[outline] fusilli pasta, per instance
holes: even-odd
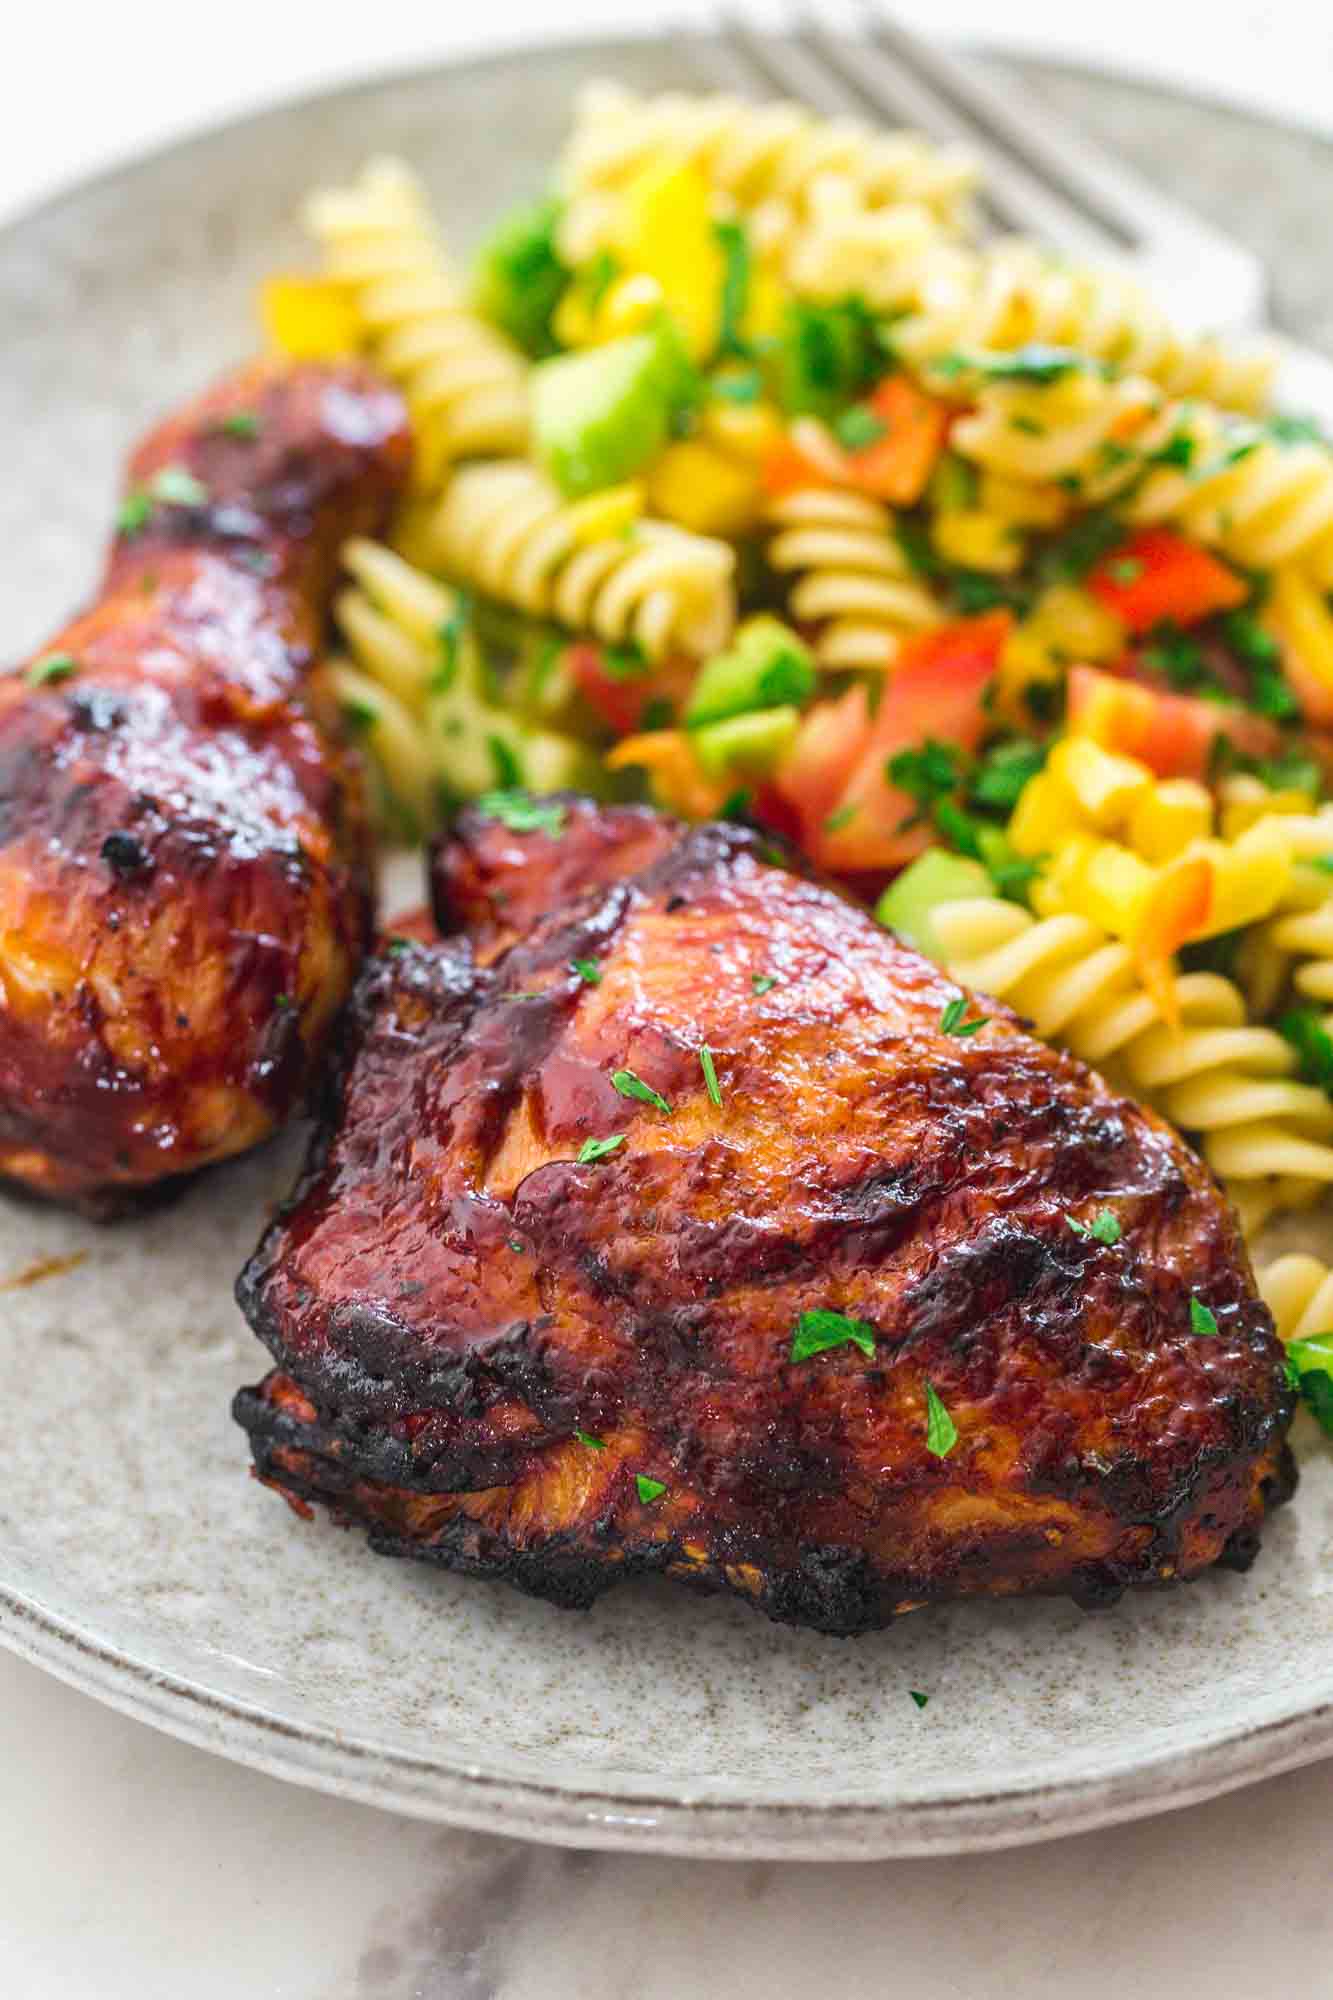
[[[766,519],[777,531],[768,547],[768,559],[775,572],[789,579],[788,609],[800,626],[815,628],[814,651],[821,664],[832,669],[889,668],[904,637],[938,622],[942,614],[931,595],[916,578],[894,534],[891,512],[870,497],[822,486],[797,491],[770,502]]]
[[[419,181],[401,161],[373,160],[351,187],[315,193],[305,206],[306,225],[322,247],[328,274],[351,288],[376,363],[404,389],[417,438],[419,481],[430,487],[457,458],[524,449],[529,425],[526,360],[511,343],[470,309],[464,286],[449,267]]]
[[[568,503],[538,467],[517,458],[462,467],[454,476],[423,535],[433,561],[450,575],[518,608],[610,642],[635,641],[651,661],[677,650],[700,659],[726,644],[735,623],[734,551],[730,545],[653,519],[632,519],[621,533],[584,535],[588,503]]]
[[[1333,1104],[1322,1090],[1296,1081],[1297,1054],[1279,1033],[1249,1021],[1243,996],[1231,982],[1213,973],[1185,973],[1174,980],[1181,1028],[1169,1028],[1137,974],[1132,950],[1084,918],[1069,913],[1040,920],[1001,899],[978,898],[944,904],[932,913],[932,924],[947,970],[962,983],[1006,1000],[1034,1023],[1037,1032],[1112,1075],[1186,1131],[1202,1135],[1204,1153],[1235,1199],[1247,1229],[1257,1228],[1272,1211],[1333,1181]]]
[[[1333,1273],[1321,1259],[1309,1254],[1295,1253],[1280,1257],[1257,1273],[1260,1293],[1273,1315],[1279,1338],[1286,1344],[1298,1339],[1307,1339],[1333,1331]]]
[[[342,558],[353,581],[337,598],[334,618],[352,658],[332,661],[325,671],[325,684],[376,761],[391,798],[422,829],[430,827],[442,803],[515,783],[546,791],[588,781],[588,754],[574,741],[529,724],[492,696],[458,596],[379,543],[357,538],[345,545]]]

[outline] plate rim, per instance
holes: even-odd
[[[1110,1774],[1005,1786],[932,1799],[888,1801],[691,1798],[683,1781],[673,1791],[636,1793],[505,1774],[365,1740],[328,1725],[294,1722],[100,1641],[74,1618],[57,1614],[23,1591],[0,1580],[0,1646],[113,1709],[189,1745],[308,1788],[411,1817],[557,1845],[712,1859],[848,1861],[964,1854],[1025,1845],[1180,1809],[1333,1755],[1333,1699],[1263,1722],[1241,1723],[1192,1748],[1163,1747]],[[141,151],[130,152],[53,189],[0,220],[0,259],[28,227],[140,170],[276,116],[438,76],[506,67],[586,47],[613,60],[615,51],[652,45],[655,33],[606,35],[592,31],[402,65],[279,96],[247,112],[224,114]],[[1277,337],[1287,364],[1333,389],[1333,364],[1316,351]],[[1102,75],[1101,67],[1056,57],[1056,66]],[[1285,130],[1280,119],[1250,108],[1245,113]],[[1150,87],[1187,97],[1168,83],[1152,79]]]

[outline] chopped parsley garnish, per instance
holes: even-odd
[[[1219,1330],[1217,1320],[1213,1312],[1196,1294],[1192,1294],[1190,1300],[1190,1319],[1192,1331],[1201,1336],[1216,1336]]]
[[[909,1690],[910,1697],[918,1709],[924,1709],[930,1698],[928,1694],[917,1690]]]
[[[720,305],[719,349],[722,354],[748,358],[752,350],[742,331],[748,306],[751,280],[751,252],[747,230],[742,222],[732,219],[715,221],[714,234],[723,255],[723,272]]]
[[[823,823],[823,830],[828,833],[833,833],[848,825],[856,816],[858,808],[854,802],[830,814]]]
[[[794,1328],[790,1354],[792,1362],[801,1362],[819,1353],[847,1344],[855,1344],[867,1358],[873,1359],[875,1354],[875,1329],[872,1324],[830,1309],[810,1309],[801,1313]]]
[[[476,803],[476,809],[483,817],[496,820],[518,832],[543,832],[556,839],[564,831],[566,808],[558,802],[542,802],[522,790],[502,789],[485,793]]]
[[[932,1384],[927,1380],[925,1384],[927,1419],[926,1448],[933,1455],[939,1457],[947,1456],[958,1442],[958,1433],[956,1425]]]
[[[994,381],[1016,381],[1046,386],[1073,372],[1085,369],[1088,365],[1084,356],[1072,349],[1034,342],[1013,350],[991,354],[950,353],[940,357],[934,365],[935,371],[947,379],[970,374],[977,374]]]
[[[274,1003],[275,1009],[280,1012],[287,1012],[294,1008],[295,1002],[291,996],[285,993],[280,993],[275,996]]]
[[[235,439],[248,441],[256,439],[260,435],[261,425],[260,418],[254,411],[242,410],[235,412],[223,419],[218,428],[225,434]]]
[[[966,996],[958,996],[947,1003],[940,1017],[940,1031],[946,1035],[961,1038],[970,1037],[986,1025],[990,1017],[981,1016],[971,1021],[965,1021],[964,1017],[971,1002]]]
[[[486,740],[494,771],[497,786],[504,791],[520,790],[523,786],[524,775],[519,758],[509,743],[497,734],[489,734]]]
[[[1108,1209],[1103,1209],[1089,1226],[1071,1214],[1066,1214],[1065,1219],[1071,1231],[1081,1238],[1090,1239],[1107,1246],[1114,1246],[1122,1239],[1122,1228],[1115,1216]]]
[[[149,491],[153,499],[164,504],[195,508],[206,506],[210,497],[207,487],[184,466],[169,465],[160,469],[150,481]]]
[[[621,1069],[613,1072],[610,1079],[613,1086],[620,1095],[649,1104],[670,1116],[672,1108],[663,1096],[646,1083],[631,1070]]]
[[[763,974],[753,974],[751,981],[753,993],[757,996],[761,996],[771,990],[778,983],[773,975]]]
[[[636,1474],[635,1481],[638,1498],[643,1505],[651,1504],[667,1492],[665,1483],[642,1474]]]
[[[1145,665],[1163,674],[1173,688],[1183,689],[1195,687],[1210,677],[1204,654],[1196,638],[1168,621],[1155,627],[1141,656]]]
[[[722,1098],[718,1082],[713,1055],[707,1044],[701,1044],[699,1052],[700,1064],[709,1098],[716,1107],[721,1108]]]
[[[527,1247],[523,1239],[516,1237],[508,1237],[507,1242],[507,1247],[516,1254],[526,1254]]]
[[[577,1164],[595,1163],[613,1153],[625,1143],[626,1134],[617,1134],[601,1139],[588,1139],[583,1143],[577,1156]]]
[[[1121,558],[1109,562],[1106,567],[1106,573],[1114,582],[1128,584],[1138,581],[1144,573],[1144,566],[1141,560],[1134,558]]]
[[[601,971],[594,961],[584,958],[575,958],[570,961],[570,968],[584,984],[595,986],[600,984],[602,979]]]
[[[1125,527],[1119,517],[1108,511],[1093,511],[1082,515],[1066,532],[1048,542],[1037,561],[1038,576],[1043,583],[1079,582],[1106,556],[1125,539]]]
[[[1287,1349],[1287,1378],[1291,1387],[1297,1390],[1327,1436],[1333,1437],[1333,1334],[1325,1333],[1291,1342]]]
[[[52,653],[34,662],[27,671],[26,680],[29,686],[35,687],[60,681],[73,675],[78,670],[78,661],[70,653]]]
[[[574,1433],[575,1439],[581,1444],[591,1449],[600,1451],[606,1449],[606,1441],[582,1430],[576,1429]]]
[[[1007,813],[1013,810],[1027,782],[1043,768],[1047,754],[1045,747],[1030,740],[1020,738],[996,746],[986,754],[969,786],[970,796],[974,803]]]
[[[440,660],[430,682],[431,692],[444,693],[452,686],[458,670],[461,643],[467,629],[472,610],[472,602],[469,592],[460,590],[456,596],[453,608],[447,618],[442,621],[438,629]]]
[[[340,712],[344,721],[354,733],[364,733],[374,728],[379,719],[379,711],[370,703],[358,697],[347,697],[340,702]]]
[[[1170,466],[1186,469],[1193,463],[1197,441],[1190,431],[1182,428],[1174,433],[1160,449],[1151,455],[1147,463],[1153,465]]]
[[[384,948],[389,957],[400,957],[410,949],[410,940],[397,934],[387,937]]]
[[[606,673],[615,681],[626,682],[642,678],[649,670],[649,661],[638,641],[630,640],[619,644],[603,646],[601,650],[601,663]]]
[[[149,494],[139,489],[135,489],[126,494],[119,507],[116,518],[117,531],[124,536],[132,536],[142,531],[152,514],[153,504]]]
[[[872,446],[887,434],[887,425],[867,404],[859,403],[851,406],[836,419],[833,427],[838,440],[847,451],[856,452]]]
[[[1314,1008],[1296,1008],[1286,1012],[1277,1021],[1278,1030],[1297,1052],[1300,1063],[1300,1075],[1304,1081],[1333,1092],[1333,1039],[1325,1028],[1320,1014]]]
[[[920,747],[903,749],[886,761],[886,774],[891,784],[916,799],[921,807],[928,808],[937,800],[953,792],[961,782],[962,766],[959,752],[954,746],[929,738]]]

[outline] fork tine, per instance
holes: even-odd
[[[798,100],[823,117],[844,118],[860,109],[853,94],[845,87],[838,73],[812,57],[789,38],[756,29],[734,9],[724,5],[717,14],[720,42],[735,69],[743,65],[756,81]]]

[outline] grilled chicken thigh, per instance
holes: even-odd
[[[357,367],[258,366],[230,379],[150,435],[133,457],[119,526],[97,603],[57,635],[28,668],[0,681],[0,1173],[38,1192],[109,1212],[134,1191],[239,1151],[266,1135],[302,1096],[368,941],[369,903],[367,828],[354,764],[313,723],[302,700],[344,537],[377,528],[406,474],[409,444],[401,402]]]
[[[472,814],[437,859],[440,919],[468,930],[440,944],[393,940],[359,980],[324,1121],[303,1181],[241,1278],[238,1298],[278,1366],[236,1402],[262,1477],[299,1507],[321,1501],[387,1553],[417,1555],[576,1606],[642,1569],[736,1592],[778,1619],[846,1635],[934,1599],[1041,1591],[1102,1605],[1128,1586],[1251,1561],[1265,1511],[1289,1492],[1291,1392],[1233,1217],[1198,1158],[1158,1119],[1031,1035],[997,1002],[967,995],[835,891],[783,868],[751,833],[564,801],[551,824],[524,833]]]

